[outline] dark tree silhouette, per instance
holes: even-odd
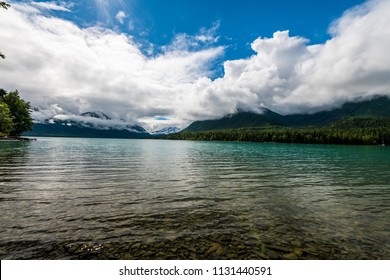
[[[5,9],[9,9],[7,8],[11,6],[7,3],[3,1],[0,1],[0,7],[1,7]]]
[[[9,9],[7,8],[11,6],[7,3],[3,1],[0,1],[0,7],[4,8],[5,9]],[[0,52],[0,58],[5,59],[5,55]]]

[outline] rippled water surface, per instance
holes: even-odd
[[[390,259],[390,147],[382,147],[203,142],[181,141],[41,138],[33,142],[0,142],[0,259],[296,259]]]

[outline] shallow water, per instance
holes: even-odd
[[[205,142],[143,140],[41,138],[33,142],[0,142],[0,259],[296,259],[390,259],[390,147],[384,147]]]

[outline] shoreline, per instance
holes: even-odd
[[[0,141],[37,141],[37,138],[20,137],[4,136],[0,136]]]

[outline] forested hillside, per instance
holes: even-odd
[[[339,108],[329,111],[324,111],[313,114],[300,114],[283,116],[269,110],[265,110],[264,114],[258,114],[246,112],[240,112],[236,114],[225,117],[219,120],[198,121],[193,123],[181,133],[167,136],[166,139],[236,141],[270,142],[291,143],[344,144],[356,144],[375,145],[390,144],[390,99],[387,97],[377,97],[371,100],[347,103]]]
[[[327,111],[323,111],[313,114],[296,114],[283,116],[264,108],[264,114],[259,114],[247,112],[237,112],[236,114],[230,115],[218,120],[214,120],[196,121],[183,131],[188,132],[215,130],[259,127],[270,126],[295,127],[322,127],[329,124],[347,117],[371,117],[390,118],[390,98],[383,96],[368,100],[346,103],[339,108]]]

